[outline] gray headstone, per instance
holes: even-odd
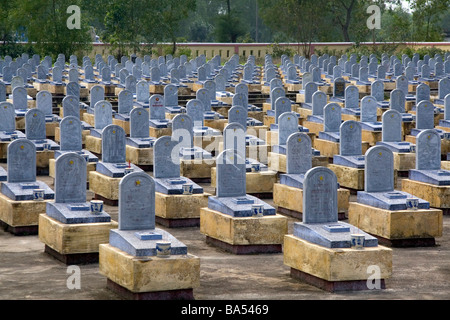
[[[179,142],[181,144],[178,146],[185,148],[193,148],[193,131],[194,123],[191,117],[187,114],[177,114],[172,120],[172,139]]]
[[[155,185],[154,181],[149,175],[144,172],[135,172],[125,176],[119,183],[119,216],[118,223],[119,230],[151,230],[155,229]]]
[[[380,80],[375,80],[371,85],[371,96],[373,96],[378,102],[384,101],[384,82]]]
[[[155,94],[150,97],[149,104],[149,115],[150,119],[155,120],[160,120],[165,119],[165,110],[164,99],[163,95]]]
[[[1,102],[0,105],[0,131],[4,131],[9,132],[15,131],[16,127],[15,116],[15,112],[14,108],[12,104],[8,102]]]
[[[52,78],[55,83],[62,83],[62,78],[63,76],[62,71],[63,71],[61,67],[55,66],[52,70]]]
[[[450,120],[450,92],[449,94],[445,96],[444,101],[444,119],[446,120]]]
[[[82,125],[80,120],[78,117],[70,116],[65,116],[60,123],[60,151],[82,151]]]
[[[236,150],[225,150],[217,156],[216,165],[216,193],[217,197],[242,197],[246,195],[246,169],[245,158],[238,154]]]
[[[402,142],[402,117],[400,113],[395,109],[391,109],[383,113],[382,118],[382,142]]]
[[[296,114],[292,112],[286,112],[279,116],[278,123],[278,144],[281,145],[285,145],[288,138],[292,133],[298,132],[298,119]]]
[[[80,85],[76,82],[69,82],[66,87],[66,96],[75,96],[79,98],[80,96]]]
[[[55,164],[55,203],[86,203],[86,186],[87,168],[85,159],[81,155],[74,153],[67,153],[57,157]]]
[[[20,139],[13,141],[8,145],[7,154],[7,179],[8,183],[35,182],[36,180],[36,148],[34,144],[30,141],[26,139]]]
[[[347,120],[341,124],[340,131],[340,142],[339,146],[340,148],[340,156],[358,156],[362,154],[362,134],[361,125],[357,121],[351,120]]]
[[[46,115],[51,115],[53,114],[52,95],[49,91],[41,91],[37,93],[36,98],[36,108],[37,108],[42,111]]]
[[[377,103],[376,99],[372,96],[366,96],[361,99],[361,112],[360,121],[363,122],[377,122]]]
[[[239,105],[234,105],[228,112],[228,122],[231,123],[238,123],[242,125],[245,129],[247,126],[248,110],[246,107]]]
[[[390,109],[398,111],[400,113],[405,113],[405,104],[406,100],[405,95],[403,91],[399,89],[395,89],[391,91],[390,96]]]
[[[133,108],[133,93],[130,91],[125,89],[121,91],[118,95],[118,113],[121,114],[129,114],[130,112]]]
[[[416,105],[417,105],[422,101],[430,101],[430,87],[426,84],[422,83],[418,85],[416,89]]]
[[[4,83],[0,82],[0,102],[2,102],[6,101],[6,85]]]
[[[154,148],[154,177],[158,179],[161,178],[176,178],[180,176],[180,161],[178,145],[178,141],[174,140],[169,136],[164,136],[159,138],[155,141]]]
[[[107,126],[111,124],[112,124],[112,106],[110,102],[103,100],[98,102],[97,102],[94,107],[94,125],[95,129],[103,129]]]
[[[407,96],[409,92],[408,85],[408,80],[405,76],[401,76],[396,79],[396,88],[403,91],[404,95]]]
[[[434,106],[430,101],[424,100],[417,105],[416,110],[416,129],[433,129],[434,127]]]
[[[348,108],[355,109],[359,108],[359,92],[358,87],[357,87],[353,85],[349,85],[345,90],[345,108]]]
[[[35,108],[27,111],[25,115],[25,131],[27,139],[32,140],[41,140],[46,139],[46,131],[45,114],[40,110]]]
[[[367,151],[365,155],[365,169],[364,190],[367,192],[390,192],[394,190],[394,159],[393,152],[385,146],[374,146]]]
[[[23,87],[17,87],[12,91],[13,99],[13,104],[15,109],[27,109],[28,107],[27,90]]]
[[[337,222],[338,218],[337,192],[338,188],[337,178],[334,172],[325,167],[316,167],[309,170],[305,175],[303,186],[303,212],[302,221],[307,224]]]
[[[104,87],[103,87],[99,85],[96,85],[92,87],[90,91],[90,106],[93,107],[100,101],[106,100],[105,99],[105,92]]]
[[[236,150],[240,156],[245,158],[246,150],[246,143],[245,141],[246,131],[245,127],[238,123],[235,122],[231,123],[231,122],[224,128],[223,135],[223,150]]]
[[[134,94],[136,93],[136,89],[137,81],[136,77],[132,75],[130,75],[126,77],[125,82],[125,89],[130,91]]]
[[[327,94],[321,91],[317,91],[313,94],[312,99],[312,114],[318,116],[322,116],[323,114],[323,110],[324,108],[327,103]]]
[[[339,132],[342,120],[341,119],[341,107],[336,103],[328,103],[324,108],[324,132]]]
[[[150,86],[148,82],[144,80],[142,80],[138,82],[136,86],[136,99],[138,102],[147,103],[149,102],[150,94],[149,90],[149,86]]]
[[[188,115],[192,118],[194,125],[194,127],[203,127],[204,119],[204,111],[203,102],[197,99],[192,99],[187,102],[186,109]]]
[[[448,95],[450,92],[450,79],[448,78],[444,78],[439,81],[438,90],[438,98],[440,99],[444,99],[446,95]]]
[[[441,139],[438,133],[432,129],[428,129],[430,130],[425,130],[419,133],[416,138],[416,170],[441,170]]]
[[[62,102],[63,110],[64,117],[71,116],[77,117],[79,120],[80,116],[80,102],[78,97],[77,96],[67,95],[63,100]]]
[[[172,84],[169,84],[165,86],[164,91],[164,98],[165,106],[168,107],[176,107],[179,105],[178,100],[178,87]]]
[[[130,138],[149,138],[149,114],[147,110],[140,107],[138,107],[131,110],[130,115]]]
[[[290,99],[289,99],[285,97],[281,97],[277,98],[274,105],[275,105],[275,123],[278,124],[278,119],[283,113],[292,111],[292,106],[291,108],[292,103],[291,103]]]
[[[317,84],[313,82],[308,82],[304,88],[304,102],[307,103],[312,103],[312,96],[318,89],[318,88]]]
[[[286,95],[284,88],[280,87],[276,87],[271,91],[270,95],[271,107],[272,110],[275,110],[275,103],[277,99],[281,97],[285,97]]]
[[[105,163],[126,163],[126,134],[123,128],[119,126],[111,124],[105,127],[102,132],[102,161]]]
[[[211,102],[209,94],[208,89],[203,88],[196,91],[196,99],[202,101],[204,109],[204,112],[207,112],[212,110],[211,107]]]
[[[69,70],[68,75],[69,82],[78,82],[79,80],[79,73],[77,69],[73,68]]]
[[[312,168],[312,145],[310,137],[306,133],[297,132],[290,135],[286,143],[286,170],[287,174],[305,174],[308,170]]]

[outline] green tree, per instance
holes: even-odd
[[[450,0],[407,0],[413,12],[412,16],[413,36],[413,41],[442,41],[444,36],[442,26],[440,23],[442,16],[449,10],[450,4]]]
[[[224,6],[219,10],[215,32],[217,42],[227,42],[236,43],[239,37],[245,34],[240,18],[236,11],[237,10],[232,9],[231,0],[225,0]]]
[[[263,0],[259,0],[260,14],[264,22],[274,31],[284,36],[287,41],[293,41],[299,43],[299,53],[310,56],[312,47],[311,42],[319,40],[321,28],[328,22],[324,20],[324,10],[327,6],[327,0],[283,0],[279,1]]]
[[[81,6],[81,0],[21,0],[15,2],[14,8],[12,14],[13,27],[16,31],[23,29],[28,41],[32,42],[36,52],[42,55],[50,55],[54,57],[61,53],[67,57],[73,54],[86,52],[90,47],[92,39],[89,33],[90,28],[86,21],[85,14],[81,13],[81,29],[69,29],[67,22],[72,13],[67,13],[68,7],[74,5]]]

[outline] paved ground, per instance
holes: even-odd
[[[166,229],[187,245],[190,253],[201,258],[201,286],[194,291],[196,300],[350,300],[412,300],[435,300],[450,299],[450,216],[444,216],[444,228],[443,237],[437,239],[437,246],[425,248],[393,248],[393,276],[386,281],[386,290],[342,293],[332,294],[294,280],[289,276],[289,268],[283,264],[283,254],[273,254],[236,256],[206,244],[204,236],[199,232],[199,228],[175,229]],[[66,284],[68,277],[67,266],[44,253],[44,246],[36,236],[17,237],[0,230],[0,300],[23,300],[27,299],[42,300],[121,300],[118,296],[106,288],[106,278],[99,273],[98,264],[81,265],[81,290],[69,290]],[[117,222],[117,207],[107,207],[106,209]],[[47,177],[38,177],[51,186],[53,182]],[[289,233],[292,233],[292,224],[297,220],[289,218]]]

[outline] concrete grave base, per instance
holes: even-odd
[[[236,218],[205,207],[200,210],[200,232],[206,236],[209,243],[219,247],[229,252],[236,254],[269,253],[277,253],[281,252],[284,235],[288,232],[288,218],[277,214],[268,216],[260,217]]]
[[[320,151],[320,154],[327,157],[332,158],[336,155],[340,155],[339,146],[339,142],[334,142],[322,139],[315,138],[314,143],[314,148]],[[370,147],[369,143],[367,142],[362,142],[362,154],[366,154],[365,153]]]
[[[278,143],[278,131],[266,131],[266,135],[265,139],[266,143],[267,144],[271,146],[279,144]],[[315,133],[311,132],[304,132],[310,137],[312,145],[314,145],[314,140],[315,142],[316,137]]]
[[[59,122],[53,121],[55,122],[46,122],[46,137],[51,139],[55,137],[55,132],[57,127],[58,129],[59,125]]]
[[[435,129],[441,130],[445,132],[450,132],[450,127],[435,126]]]
[[[253,172],[246,172],[246,193],[252,195],[258,195],[258,198],[272,198],[273,188],[274,184],[277,182],[278,176],[277,172],[268,170],[269,171]],[[215,167],[211,169],[211,187],[216,188],[216,169]]]
[[[113,118],[113,124],[116,125],[117,125],[122,128],[123,128],[126,134],[126,135],[130,135],[130,122],[128,121],[121,120]]]
[[[200,226],[200,209],[208,206],[208,197],[211,195],[206,193],[189,195],[167,195],[156,191],[155,196],[155,208],[156,222],[166,227],[196,227]]]
[[[205,119],[204,122],[204,126],[221,131],[222,133],[227,124],[228,124],[228,120],[226,119],[208,120]],[[228,115],[227,116],[228,118]]]
[[[416,154],[414,153],[401,153],[393,152],[394,158],[394,170],[397,170],[399,176],[406,176],[407,178],[410,169],[415,169],[416,158]]]
[[[255,119],[261,122],[263,122],[264,117],[265,113],[262,111],[249,111],[248,113],[248,117]]]
[[[401,186],[402,191],[404,191],[429,202],[431,207],[441,209],[444,215],[450,214],[450,186],[440,186],[434,185],[427,183],[416,181],[408,179],[403,179]]]
[[[126,161],[134,164],[140,167],[145,171],[151,171],[153,167],[153,148],[138,148],[126,145]],[[149,170],[144,170],[144,169],[148,169]]]
[[[48,91],[50,87],[50,83],[49,82],[45,83],[34,82],[33,85],[34,87],[38,92],[43,91]]]
[[[181,160],[180,165],[180,176],[188,178],[195,182],[207,182],[211,181],[211,170],[216,164],[215,159],[204,159],[202,160]]]
[[[353,193],[359,190],[364,190],[364,169],[360,169],[344,166],[332,164],[329,164],[327,167],[333,171],[336,174],[338,182],[340,186],[345,188],[352,189]]]
[[[109,283],[108,287],[120,294],[137,299],[151,298],[155,299],[192,298],[192,290],[200,286],[200,259],[192,254],[182,255],[172,255],[166,258],[162,258],[154,256],[148,257],[135,257],[124,252],[108,244],[101,244],[99,247],[99,269],[101,274],[107,277]]]
[[[92,170],[89,174],[89,190],[95,193],[95,199],[101,200],[105,201],[105,204],[116,206],[118,203],[119,195],[118,197],[119,189],[119,185],[121,178],[112,178]]]
[[[441,168],[445,170],[450,170],[450,161],[441,161]]]
[[[312,115],[312,109],[310,109],[304,108],[300,106],[292,110],[300,115],[301,122],[302,124],[306,122],[307,117]]]
[[[39,240],[46,245],[45,251],[62,262],[68,264],[94,262],[98,261],[99,244],[108,243],[109,239],[109,230],[118,228],[118,223],[114,221],[103,223],[66,224],[64,224],[44,214],[39,215],[39,216]]]
[[[286,173],[286,155],[276,153],[272,152],[269,152],[268,161],[268,166],[271,170],[282,173]],[[320,156],[313,156],[312,159],[312,165],[313,167],[324,166],[326,167],[329,163],[328,161],[328,157],[322,155]]]
[[[94,137],[90,135],[87,135],[85,138],[85,149],[95,154],[96,155],[101,155],[102,153],[102,139],[100,138]]]
[[[95,118],[94,114],[91,114],[86,112],[86,113],[83,114],[82,120],[87,123],[93,127],[95,127]]]
[[[435,238],[442,236],[443,228],[443,215],[441,210],[437,209],[401,210],[394,211],[373,207],[355,202],[351,202],[349,208],[349,223],[372,235],[377,237],[384,245],[393,246],[414,246],[429,246],[435,244]]]
[[[111,85],[113,84],[107,85],[106,84],[104,85],[100,84],[100,86],[104,88],[105,97],[106,96],[110,96],[115,95],[115,93],[116,85]]]
[[[289,92],[297,92],[301,90],[302,88],[302,84],[300,83],[296,84],[289,83],[285,84],[286,90]]]
[[[324,124],[305,120],[303,123],[303,126],[309,129],[309,132],[314,133],[317,137],[319,134],[319,132],[323,131],[324,127]],[[299,109],[301,109],[300,107]],[[305,118],[306,120],[306,117]]]
[[[284,239],[283,253],[284,251],[284,264],[292,268],[291,275],[299,278],[303,281],[327,291],[339,291],[368,290],[368,277],[371,275],[369,267],[374,265],[378,266],[380,274],[380,281],[390,277],[392,273],[392,249],[381,246],[364,248],[363,250],[348,248],[331,249],[317,245],[291,235],[286,235]],[[381,284],[381,288],[385,287]]]
[[[157,139],[163,136],[171,136],[172,132],[172,129],[170,128],[157,128],[149,127],[149,136]]]
[[[2,194],[0,194],[0,222],[2,222],[4,229],[16,235],[37,234],[38,229],[39,215],[46,212],[46,203],[54,200],[36,201],[15,201],[10,199]]]
[[[42,151],[36,151],[36,171],[37,175],[48,175],[49,173],[49,167],[50,159],[54,159],[54,151],[52,150],[44,150]]]
[[[164,89],[165,85],[150,85],[149,88],[150,94],[164,94]]]
[[[273,199],[274,205],[278,207],[277,212],[291,216],[300,219],[302,218],[303,206],[303,189],[296,188],[278,183],[273,184]],[[340,220],[346,219],[346,214],[348,211],[350,195],[350,191],[343,188],[339,188],[337,193],[338,197],[338,214]]]
[[[48,87],[48,91],[53,95],[60,96],[64,95],[65,91],[65,86],[63,85],[54,85],[50,84]]]
[[[346,114],[342,113],[341,118],[342,116],[342,121],[344,122],[350,120],[358,121],[359,123],[360,119],[360,116],[358,115]]]
[[[376,145],[377,142],[382,141],[382,132],[380,131],[373,131],[365,130],[363,129],[361,133],[362,137],[362,141],[367,142],[368,142],[370,146],[372,146]]]

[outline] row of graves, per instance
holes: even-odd
[[[122,296],[137,299],[194,299],[194,289],[200,285],[200,258],[189,253],[187,246],[168,232],[169,228],[197,227],[207,244],[237,255],[265,253],[282,254],[292,277],[328,291],[367,290],[367,267],[379,265],[382,283],[392,275],[392,247],[417,246],[434,246],[443,232],[443,217],[450,209],[450,55],[420,58],[416,53],[412,58],[383,55],[381,62],[374,57],[341,56],[283,57],[278,67],[267,54],[264,67],[256,66],[253,56],[243,66],[236,55],[222,64],[219,55],[207,62],[204,55],[189,61],[184,57],[122,58],[120,62],[109,56],[107,62],[97,55],[94,66],[87,57],[80,67],[74,55],[67,64],[62,54],[53,65],[52,58],[24,55],[14,60],[8,57],[0,61],[2,80],[0,84],[0,154],[8,169],[1,171],[0,222],[13,234],[38,234],[47,254],[67,264],[99,263],[99,272],[108,279],[108,287]],[[104,204],[119,207],[118,221],[113,221]],[[37,177],[48,174],[54,180],[53,188]],[[298,219],[289,235],[287,215]],[[249,98],[257,94],[265,97],[257,106]],[[210,183],[215,193],[208,194],[201,185]],[[95,195],[93,200],[87,201],[87,189]],[[356,194],[356,201],[350,201],[350,194]],[[265,198],[272,199],[274,206],[268,204]]]

